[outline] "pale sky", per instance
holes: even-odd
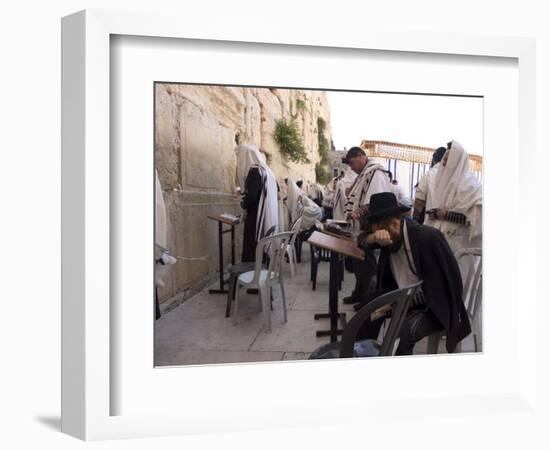
[[[340,92],[327,91],[331,117],[332,137],[337,150],[358,145],[363,139],[388,141],[413,145],[426,146],[435,148],[446,145],[452,139],[459,141],[468,153],[483,155],[483,98],[477,98],[418,95]]]

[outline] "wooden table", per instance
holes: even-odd
[[[343,331],[338,329],[338,319],[342,320],[345,327],[345,314],[338,314],[338,287],[341,255],[347,256],[361,260],[365,259],[364,252],[357,246],[356,242],[347,238],[338,237],[321,232],[315,231],[310,237],[307,242],[315,246],[323,248],[331,252],[330,262],[329,283],[329,314],[315,314],[314,319],[325,318],[330,318],[330,330],[321,330],[317,332],[317,336],[323,336],[330,335],[331,342],[335,342],[338,335]]]
[[[228,217],[221,214],[220,215],[214,216],[208,215],[208,219],[214,220],[218,222],[218,236],[219,258],[219,289],[210,289],[209,293],[227,293],[228,291],[224,289],[224,285],[228,283],[224,278],[223,249],[223,234],[230,232],[231,234],[231,262],[233,266],[235,263],[235,225],[241,222],[238,216]],[[223,224],[229,225],[229,229],[223,230]]]
[[[320,230],[321,233],[326,235],[334,237],[340,239],[353,242],[355,243],[354,237],[346,235],[342,235],[338,234],[326,229],[322,229],[324,230]]]

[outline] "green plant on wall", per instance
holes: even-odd
[[[319,163],[318,162],[315,166],[316,182],[322,185],[325,185],[329,183],[331,179],[331,177],[328,171],[324,166]]]
[[[325,185],[331,180],[330,174],[327,167],[330,161],[329,150],[329,142],[325,136],[326,126],[327,126],[326,122],[322,117],[318,117],[317,122],[318,144],[318,149],[320,157],[320,161],[315,167],[316,179],[319,184]]]
[[[320,160],[321,164],[325,165],[330,162],[329,153],[329,143],[327,139],[324,134],[326,129],[326,121],[322,117],[318,117],[317,122],[318,143],[318,147],[320,156]]]
[[[283,118],[276,121],[275,129],[273,135],[274,139],[279,146],[281,152],[289,159],[294,162],[301,163],[309,163],[310,161],[305,150],[302,138],[300,135],[296,122],[293,120],[288,121],[284,118]]]
[[[306,104],[304,100],[298,98],[297,100],[296,98],[296,110],[299,111],[305,111],[306,109]]]

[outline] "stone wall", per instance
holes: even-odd
[[[195,261],[178,261],[171,269],[165,280],[167,286],[160,290],[160,301],[180,302],[216,278],[218,263],[217,224],[206,217],[224,212],[240,214],[239,199],[234,195],[235,187],[236,161],[234,151],[237,142],[257,144],[266,155],[267,161],[283,189],[283,179],[289,176],[309,182],[315,182],[315,163],[319,161],[317,127],[317,118],[322,116],[328,125],[324,135],[330,141],[330,115],[326,94],[320,91],[209,86],[157,83],[155,89],[155,161],[166,204],[168,220],[168,247],[174,253],[181,256],[206,259]],[[289,119],[295,116],[311,164],[299,164],[286,161],[273,138],[276,120],[283,117]],[[237,261],[240,260],[242,227],[238,226],[236,231],[237,241]],[[224,253],[226,264],[230,261],[229,234],[225,234]],[[297,99],[303,100],[304,107],[297,107]]]
[[[346,155],[348,151],[342,150],[332,150],[330,153],[330,169],[331,177],[334,176],[334,170],[338,176],[341,172],[346,170],[348,166],[341,161]]]

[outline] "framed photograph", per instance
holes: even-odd
[[[509,37],[357,31],[341,36],[278,29],[269,25],[260,34],[228,25],[211,31],[169,15],[87,10],[62,18],[62,127],[62,431],[81,439],[94,440],[321,425],[377,423],[381,430],[408,417],[424,420],[448,421],[498,415],[505,411],[524,417],[535,414],[535,286],[529,282],[529,268],[519,263],[534,256],[535,242],[513,246],[501,215],[535,220],[530,173],[535,164],[535,48],[533,40]],[[391,273],[393,285],[377,282],[378,269]]]

